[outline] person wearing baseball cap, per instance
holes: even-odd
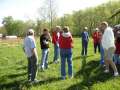
[[[33,83],[39,81],[35,79],[37,75],[37,63],[38,57],[37,53],[35,40],[34,35],[34,30],[33,29],[29,29],[27,32],[27,35],[24,40],[23,47],[23,48],[28,60],[28,81],[32,82]]]
[[[88,27],[84,27],[84,30],[81,35],[82,41],[82,50],[81,55],[83,56],[87,56],[87,51],[89,39],[89,35],[87,31],[88,29]]]
[[[115,39],[113,31],[114,30],[110,27],[109,26],[107,22],[103,22],[100,24],[100,28],[99,26],[100,30],[104,33],[103,34],[101,42],[104,49],[104,59],[106,67],[104,72],[107,73],[109,73],[109,66],[111,66],[114,72],[114,76],[118,76],[119,74],[116,66],[114,62],[113,63],[113,58],[116,47],[115,46]]]
[[[96,55],[97,49],[98,47],[98,51],[100,54],[100,45],[101,39],[100,41],[101,37],[100,39],[101,36],[98,28],[96,28],[92,35],[94,46],[94,52]]]

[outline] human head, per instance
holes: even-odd
[[[88,29],[88,27],[84,27],[84,31],[87,31]]]
[[[34,36],[34,30],[33,29],[29,29],[27,32],[27,36]]]
[[[46,28],[43,29],[43,34],[48,34],[49,30]]]
[[[65,33],[68,33],[69,31],[69,27],[67,26],[66,25],[63,29],[64,34]]]
[[[100,30],[97,28],[94,30],[97,32]]]
[[[60,32],[61,31],[61,27],[60,26],[56,26],[55,30],[56,32]]]
[[[99,27],[99,28],[103,33],[108,26],[108,23],[105,21],[101,23]]]

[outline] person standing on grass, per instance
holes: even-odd
[[[118,76],[119,74],[115,64],[113,61],[113,58],[115,50],[115,41],[114,43],[115,40],[113,30],[111,27],[109,27],[107,22],[102,22],[100,25],[100,30],[102,30],[103,34],[102,41],[102,45],[104,49],[104,59],[106,67],[105,71],[103,72],[108,73],[109,71],[109,66],[111,66],[114,72],[114,76]]]
[[[27,35],[24,40],[24,44],[23,47],[24,51],[27,56],[28,62],[28,80],[31,82],[35,82],[38,80],[35,79],[37,74],[37,63],[38,57],[36,49],[36,45],[34,35],[34,30],[33,29],[29,29],[27,33]]]
[[[59,45],[59,40],[61,28],[60,26],[56,26],[56,27],[52,34],[52,42],[54,46],[54,57],[53,61],[54,63],[58,63],[59,61],[59,52],[60,54]]]
[[[115,52],[114,59],[115,64],[120,64],[120,31],[117,31],[117,35],[115,43],[116,48]]]
[[[116,50],[114,56],[114,60],[115,64],[120,64],[120,24],[114,26],[114,30],[112,31],[114,31],[115,41]]]
[[[100,37],[100,58],[101,56],[100,60],[100,64],[103,65],[104,65],[104,50],[101,42],[103,34],[100,29],[99,33]]]
[[[100,54],[100,33],[98,28],[96,28],[95,31],[92,36],[94,45],[94,52],[96,55],[97,49],[98,47],[98,51]]]
[[[65,68],[66,64],[65,66],[66,62],[67,59],[68,66],[68,70],[69,78],[72,78],[73,77],[72,62],[72,53],[73,43],[73,39],[71,34],[69,30],[69,27],[65,26],[67,27],[63,28],[63,31],[60,35],[60,41],[59,39],[60,49],[61,63],[61,76],[62,80],[66,79],[66,69],[65,71],[66,67]]]
[[[43,33],[40,37],[40,43],[42,52],[41,63],[40,68],[43,70],[48,68],[48,60],[49,46],[49,42],[51,42],[51,37],[48,29],[43,29]]]
[[[83,56],[87,56],[87,51],[89,39],[89,35],[87,31],[89,29],[86,27],[85,26],[84,30],[81,35],[82,41],[82,50],[81,55]]]

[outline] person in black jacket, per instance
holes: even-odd
[[[43,29],[43,33],[40,37],[40,43],[42,52],[41,63],[40,68],[43,70],[48,68],[48,60],[49,46],[49,42],[51,42],[51,37],[49,32],[48,29]]]

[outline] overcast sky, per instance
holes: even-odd
[[[43,5],[43,1],[45,0],[0,0],[0,22],[1,22],[3,17],[7,16],[11,16],[16,19],[28,20],[29,19],[34,19],[38,17],[38,8],[42,6]],[[57,3],[58,10],[57,14],[58,12],[58,16],[61,16],[65,14],[66,13],[72,13],[73,9],[75,11],[82,9],[88,8],[89,7],[93,7],[109,1],[111,0],[57,0],[56,4]]]

